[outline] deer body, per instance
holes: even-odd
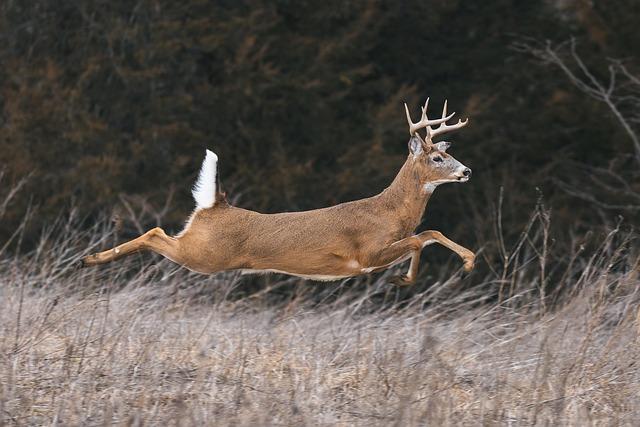
[[[392,184],[378,195],[321,209],[299,212],[264,214],[232,206],[218,193],[215,178],[217,170],[217,156],[208,150],[194,193],[197,206],[183,231],[174,237],[167,236],[162,229],[156,228],[135,239],[110,250],[84,257],[84,265],[102,264],[141,250],[152,250],[194,271],[209,274],[226,270],[241,270],[246,273],[277,272],[315,280],[335,280],[381,270],[411,258],[409,273],[405,277],[393,279],[398,283],[412,283],[417,273],[420,252],[425,245],[438,242],[457,252],[464,260],[466,269],[472,269],[474,256],[472,252],[454,243],[435,230],[413,235],[413,231],[419,225],[427,203],[435,187],[442,182],[466,181],[468,169],[445,153],[446,146],[428,145],[413,132],[409,144],[411,152]],[[429,155],[436,156],[440,163],[448,163],[449,170],[443,175],[442,166],[432,166],[425,160]],[[438,122],[443,124],[446,112]],[[426,117],[426,104],[423,113]]]

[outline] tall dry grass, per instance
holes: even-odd
[[[113,244],[114,232],[105,222],[81,233],[73,215],[53,224],[30,253],[0,250],[0,420],[7,425],[444,425],[456,424],[545,425],[637,425],[640,419],[639,262],[637,234],[615,228],[590,247],[577,246],[559,257],[549,251],[549,217],[541,207],[512,245],[497,238],[497,257],[485,255],[482,262],[490,264],[486,276],[464,279],[452,268],[428,285],[399,289],[386,283],[387,274],[328,284],[313,284],[274,275],[263,288],[246,287],[246,279],[232,273],[209,276],[196,275],[149,254],[98,268],[74,270],[73,263],[82,252]],[[9,244],[19,247],[20,231]]]

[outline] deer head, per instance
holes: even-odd
[[[448,125],[446,122],[453,117],[454,113],[447,115],[447,101],[445,101],[441,118],[429,120],[427,116],[427,110],[429,99],[427,99],[422,109],[422,115],[420,121],[413,123],[406,102],[405,109],[409,127],[410,139],[408,143],[409,149],[412,156],[413,168],[425,191],[431,191],[440,184],[451,182],[467,182],[471,175],[471,170],[446,152],[451,142],[443,141],[434,143],[433,139],[438,135],[463,127],[468,123],[468,119],[463,121],[459,119],[456,124]],[[426,129],[426,138],[422,139],[417,131],[421,129]],[[435,124],[439,126],[434,129]]]

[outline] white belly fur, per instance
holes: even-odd
[[[344,279],[349,277],[353,277],[354,275],[346,275],[341,276],[329,275],[317,275],[313,274],[309,275],[300,274],[277,270],[273,269],[259,270],[248,269],[244,269],[240,271],[242,275],[249,274],[263,274],[276,273],[289,275],[311,280],[322,281],[332,281]]]

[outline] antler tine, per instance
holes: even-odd
[[[425,102],[424,106],[421,107],[422,112],[421,121],[424,120],[428,120],[426,112],[427,110],[430,98],[431,97],[428,97]]]
[[[428,118],[426,112],[428,105],[429,99],[428,97],[423,107],[421,107],[422,111],[422,115],[419,122],[413,123],[406,103],[404,103],[407,120],[409,125],[409,129],[410,135],[414,135],[419,130],[424,128],[428,128],[432,125],[441,125],[453,116],[453,114],[448,117],[443,117],[438,119],[430,120]]]
[[[408,107],[405,101],[404,105],[406,114],[407,121],[409,125],[410,131],[410,135],[413,135],[414,133],[413,124]]]
[[[459,119],[457,123],[452,125],[447,125],[446,122],[449,119],[455,114],[455,112],[448,116],[447,115],[447,100],[445,100],[443,108],[442,117],[447,119],[440,124],[438,128],[434,129],[429,126],[427,129],[427,138],[431,139],[436,136],[447,132],[461,128],[468,124],[468,119],[462,120]]]
[[[427,126],[426,130],[427,132],[427,140],[431,140],[433,133],[434,129],[430,126]],[[446,117],[447,105],[447,100],[445,100],[443,108],[443,111],[441,116],[442,118]],[[454,112],[452,115],[455,114]],[[442,125],[443,124],[439,125],[442,126]]]

